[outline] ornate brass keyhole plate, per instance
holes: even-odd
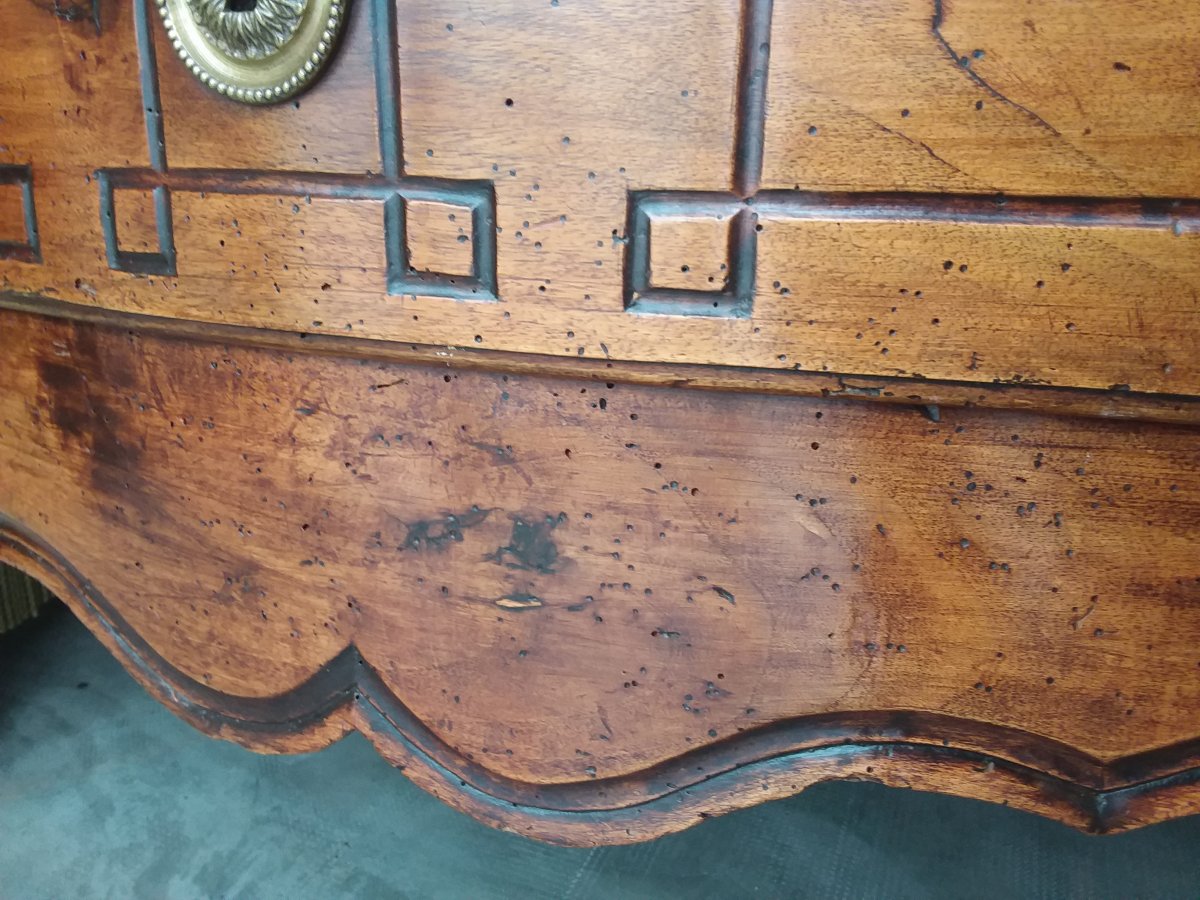
[[[332,54],[344,21],[347,0],[156,0],[172,44],[185,64],[204,84],[231,99],[250,104],[269,104],[291,97],[311,85]]]

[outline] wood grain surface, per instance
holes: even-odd
[[[251,727],[230,732],[251,744],[308,749],[342,732],[345,713],[305,708],[325,672],[351,648],[370,669],[379,704],[399,703],[445,758],[466,762],[487,783],[572,787],[571,803],[628,805],[676,790],[647,774],[706,751],[745,766],[787,751],[848,744],[882,753],[889,739],[958,749],[1103,791],[1187,770],[1200,737],[1196,552],[1200,458],[1191,428],[962,410],[933,423],[920,411],[852,401],[768,397],[306,356],[155,337],[8,311],[0,463],[8,473],[0,498],[11,528],[9,558],[22,565],[20,547],[69,562],[72,582],[106,612],[123,641],[135,634],[179,691],[198,688],[218,708],[246,703],[282,731],[268,742]],[[369,731],[392,753],[401,742],[384,714]]]
[[[355,3],[342,50],[317,89],[283,106],[253,110],[212,96],[182,67],[153,19],[139,72],[134,22],[142,3],[96,0],[102,28],[83,17],[67,22],[32,2],[6,27],[0,72],[1,162],[34,166],[44,263],[0,262],[0,286],[113,309],[209,322],[582,357],[991,382],[1028,382],[1186,394],[1200,391],[1197,363],[1197,98],[1189,64],[1200,40],[1200,13],[1188,2],[1040,4],[1028,10],[997,0],[790,3],[775,11],[767,0],[670,2],[649,17],[641,4],[492,4],[482,13],[465,0]],[[445,203],[464,184],[486,184],[493,197],[477,229],[462,212],[414,209],[407,228],[384,213],[387,196],[432,190]],[[155,252],[155,233],[167,224],[175,259],[110,268],[96,173],[109,171],[120,248]],[[408,268],[458,276],[488,231],[478,263],[495,276],[497,302],[475,302],[492,292],[402,277]],[[739,210],[756,222],[758,248],[729,245],[719,233]],[[634,229],[636,198],[649,191],[666,194],[652,228]],[[170,210],[156,222],[143,194],[156,186],[169,192]],[[629,261],[652,246],[647,285]],[[671,290],[665,303],[638,303],[639,293]],[[139,77],[154,112],[143,123]],[[744,285],[725,284],[739,266]]]
[[[198,727],[262,751],[311,751],[357,729],[421,785],[488,823],[570,845],[642,840],[830,778],[860,778],[1011,803],[1095,832],[1116,831],[1200,810],[1200,244],[1200,6],[1180,0],[1032,3],[1003,0],[665,0],[659,4],[355,0],[338,55],[313,90],[269,109],[240,106],[205,90],[181,64],[148,0],[26,1],[0,32],[0,557],[53,586],[152,693]]]

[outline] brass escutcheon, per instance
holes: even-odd
[[[344,21],[347,0],[156,0],[170,39],[183,62],[202,83],[230,99],[251,104],[269,104],[289,98],[310,86],[332,54]]]

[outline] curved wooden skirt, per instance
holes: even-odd
[[[545,365],[523,358],[395,346],[355,359],[338,343],[243,347],[232,330],[198,327],[174,337],[70,313],[35,314],[12,301],[0,314],[6,349],[0,367],[0,556],[56,590],[152,695],[201,730],[267,753],[313,751],[356,729],[419,785],[484,822],[548,841],[577,845],[644,840],[829,779],[869,780],[1008,803],[1095,832],[1117,831],[1200,810],[1200,459],[1188,407],[1116,421],[1100,396],[1087,416],[976,408],[951,386],[930,385],[924,396],[836,399],[810,376],[770,381],[743,374],[739,392],[649,367]]]

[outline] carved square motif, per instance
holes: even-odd
[[[753,212],[743,203],[727,195],[684,192],[634,193],[630,202],[629,240],[626,263],[626,309],[631,312],[649,314],[748,317],[752,304],[756,243]]]
[[[175,275],[175,256],[169,191],[163,186],[149,188],[129,186],[125,187],[115,184],[110,173],[102,171],[97,173],[100,189],[101,217],[109,266],[115,270],[141,274]]]
[[[405,226],[409,265],[417,273],[439,273],[468,276],[473,274],[473,234],[471,208],[463,206],[431,201],[411,200],[405,203]]]
[[[444,297],[462,300],[497,301],[496,279],[495,196],[491,182],[478,182],[404,178],[398,193],[385,202],[385,227],[388,255],[388,293]]]
[[[40,262],[40,250],[33,199],[32,173],[30,166],[0,165],[0,259],[9,259],[28,262]]]

